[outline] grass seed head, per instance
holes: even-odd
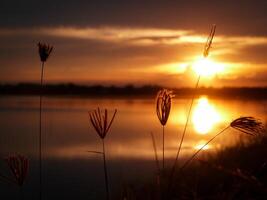
[[[173,96],[174,96],[171,90],[163,89],[159,91],[156,98],[156,111],[158,118],[160,122],[163,126],[167,123],[171,108],[172,100]]]
[[[263,133],[264,129],[264,127],[261,121],[256,119],[252,117],[240,117],[231,122],[230,126],[235,129],[249,135],[257,135]]]
[[[21,186],[23,185],[28,174],[29,168],[29,159],[24,156],[19,154],[14,154],[16,155],[11,155],[9,156],[5,159],[10,170],[12,174],[15,179],[15,182],[19,185],[17,186]]]
[[[40,59],[42,62],[46,62],[51,53],[53,49],[53,46],[43,43],[40,43],[40,41],[37,45],[38,47]]]
[[[215,34],[216,29],[216,25],[214,23],[214,26],[213,24],[209,35],[207,39],[206,43],[204,47],[203,55],[205,58],[208,57],[210,50],[212,46],[212,42]]]
[[[90,121],[97,133],[100,137],[100,138],[104,139],[108,132],[112,124],[114,119],[117,112],[117,110],[116,108],[110,121],[108,119],[108,113],[107,109],[105,109],[102,111],[101,112],[100,108],[98,108],[94,110],[90,112],[89,111],[89,115]]]

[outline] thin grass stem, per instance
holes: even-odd
[[[165,166],[165,135],[164,126],[162,126],[162,134],[163,140],[162,138],[163,144],[163,156],[162,154],[163,157],[162,168],[164,172]]]
[[[214,136],[199,149],[185,162],[179,170],[180,171],[181,171],[187,166],[189,165],[187,164],[191,164],[190,163],[203,149],[211,142],[220,135],[228,129],[230,128],[230,125],[226,127]]]
[[[109,192],[109,188],[108,175],[107,170],[106,159],[105,150],[105,146],[104,139],[102,139],[103,151],[103,155],[104,169],[105,181],[106,195],[106,199],[109,200],[109,195],[110,197]]]
[[[86,151],[89,153],[99,154],[103,154],[103,152],[95,151]]]
[[[158,191],[162,191],[161,187],[162,189],[161,182],[162,184],[160,173],[161,175],[160,164],[158,159],[157,148],[156,143],[153,132],[150,132],[153,146],[154,154],[155,158],[155,162],[157,171],[156,177],[157,175],[157,181],[156,183],[158,187]]]
[[[16,184],[16,180],[15,182],[14,180],[7,177],[1,174],[0,175],[0,179],[3,181],[8,182],[6,183]]]
[[[190,117],[191,112],[196,95],[197,90],[200,80],[201,76],[199,75],[195,86],[193,95],[191,101],[189,109],[187,116],[186,122],[184,128],[182,135],[182,138],[181,138],[179,146],[175,159],[171,172],[169,180],[168,189],[169,190],[170,190],[172,186],[173,178],[174,176],[177,163],[180,153],[184,139],[188,125]]]
[[[153,147],[155,159],[156,168],[158,172],[159,175],[160,172],[160,166],[158,156],[156,143],[153,132],[150,132],[152,140]]]
[[[40,200],[42,199],[42,105],[43,89],[43,85],[44,67],[44,62],[42,62],[41,71],[40,89],[40,93],[39,110],[39,183],[40,191],[39,196]]]
[[[19,187],[20,199],[23,200],[24,200],[24,196],[23,187],[21,186]]]

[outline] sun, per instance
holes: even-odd
[[[194,62],[192,66],[193,70],[199,75],[206,77],[211,77],[217,74],[218,73],[223,71],[224,69],[223,65],[219,63],[217,63],[207,58],[201,58]]]

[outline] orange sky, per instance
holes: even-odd
[[[55,49],[47,63],[45,71],[46,82],[69,82],[89,84],[102,84],[109,85],[134,84],[138,85],[147,84],[158,84],[172,87],[191,86],[195,82],[196,74],[193,69],[196,61],[201,58],[205,42],[212,24],[217,23],[217,29],[209,58],[215,67],[219,69],[215,75],[202,78],[201,85],[218,87],[225,86],[267,86],[266,54],[267,46],[267,35],[264,29],[252,29],[257,27],[260,20],[266,25],[262,8],[258,5],[259,13],[255,12],[244,14],[250,6],[249,1],[245,1],[244,6],[238,10],[234,9],[237,5],[226,4],[225,10],[219,8],[218,12],[205,13],[201,4],[192,4],[192,9],[198,9],[199,15],[203,12],[202,22],[194,13],[191,19],[186,18],[187,23],[177,22],[177,28],[170,21],[165,26],[166,16],[162,17],[161,23],[155,24],[148,18],[134,21],[126,13],[114,12],[120,9],[124,10],[128,7],[120,8],[124,3],[109,7],[115,10],[110,12],[110,19],[104,19],[96,13],[92,13],[93,16],[84,16],[84,20],[88,18],[88,23],[81,24],[81,20],[77,19],[77,26],[74,19],[70,19],[68,8],[60,10],[67,16],[66,21],[60,20],[60,16],[34,19],[35,13],[31,11],[28,17],[29,23],[24,21],[18,22],[14,27],[12,23],[5,23],[0,20],[0,39],[1,43],[0,52],[0,77],[2,83],[23,82],[29,82],[38,81],[40,73],[40,65],[36,45],[39,41],[53,44]],[[225,21],[220,18],[219,11],[232,15],[236,12],[240,14],[238,19],[227,21],[230,16],[225,16]],[[184,5],[183,16],[188,17],[185,11],[189,11],[190,3]],[[175,16],[172,9],[166,6],[164,13],[170,10],[170,16]],[[144,8],[149,7],[147,11],[157,10],[157,7],[150,8],[148,3]],[[8,11],[10,5],[7,3],[2,10]],[[95,7],[100,10],[106,8],[100,4]],[[16,14],[9,13],[12,22],[12,15],[16,21]],[[154,12],[155,20],[159,18],[159,13]],[[121,22],[116,18],[115,13],[121,16]],[[46,11],[52,15],[54,11],[50,8]],[[124,23],[128,17],[129,25]],[[215,5],[209,4],[214,9]],[[231,26],[233,31],[228,31]],[[96,22],[92,21],[95,16]],[[267,4],[262,1],[263,6]],[[245,20],[252,18],[256,20]],[[181,17],[181,13],[176,15]]]

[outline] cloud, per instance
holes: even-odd
[[[41,2],[37,2],[33,0],[19,1],[2,0],[0,3],[0,27],[7,27],[11,28],[18,27],[22,28],[27,27],[51,27],[66,26],[85,27],[116,26],[165,28],[166,29],[189,29],[204,33],[210,24],[214,23],[218,24],[222,33],[228,35],[238,34],[247,35],[266,35],[267,27],[266,9],[267,5],[266,0],[256,0],[258,1],[244,0],[235,1],[229,0],[208,0],[204,1],[194,0],[175,0],[171,1],[149,0],[101,0],[97,1],[91,0],[86,1],[82,0],[72,1],[56,0],[48,0]]]
[[[242,48],[238,48],[232,47],[232,49],[230,44],[228,48],[229,50],[230,51],[225,51],[218,55],[218,61],[220,61],[224,62],[227,60],[229,60],[234,63],[240,63],[240,62],[253,64],[260,65],[258,64],[265,65],[266,65],[267,61],[266,53],[267,51],[267,45],[264,43],[256,45],[251,45],[245,46],[244,44]]]
[[[21,28],[9,29],[5,28],[0,29],[0,36],[7,37],[30,36],[45,36],[74,39],[95,40],[109,42],[121,42],[140,45],[144,44],[148,45],[159,44],[171,45],[182,44],[202,44],[206,42],[207,35],[197,33],[192,30],[157,29],[153,28],[140,28],[118,27],[100,27],[96,28],[90,27],[83,28],[67,27],[43,27],[41,28]],[[222,48],[227,47],[233,47],[233,48],[250,46],[255,45],[262,45],[267,44],[267,36],[231,36],[221,35],[219,31],[216,35],[214,42],[218,46]]]
[[[262,71],[260,72],[255,72],[251,74],[249,74],[249,73],[236,76],[224,77],[217,77],[214,81],[216,84],[216,86],[220,86],[220,87],[224,86],[235,87],[248,87],[246,86],[253,87],[264,87],[267,85],[266,81],[267,73],[266,71]]]
[[[45,27],[41,28],[28,28],[4,29],[0,29],[0,35],[6,37],[29,36],[45,36],[65,38],[75,39],[94,40],[109,42],[123,42],[135,44],[159,44],[157,43],[167,44],[187,42],[185,38],[182,38],[190,31],[180,30],[160,29],[138,28],[116,27],[101,27],[97,28],[89,27],[85,28],[63,27]]]
[[[37,67],[39,63],[36,44],[39,40],[44,41],[48,41],[55,46],[55,50],[49,61],[49,66],[47,80],[50,81],[98,82],[113,83],[146,83],[150,82],[161,83],[167,85],[172,83],[186,85],[190,85],[190,81],[184,80],[190,78],[186,70],[195,60],[202,56],[203,45],[206,41],[207,34],[198,33],[189,29],[166,29],[162,28],[122,27],[113,26],[107,27],[60,27],[18,28],[0,28],[1,43],[0,52],[0,64],[1,74],[0,76],[3,81],[10,81],[19,80],[23,81],[37,80],[39,71]],[[265,51],[267,42],[267,37],[263,36],[248,36],[224,35],[217,31],[212,48],[211,57],[214,61],[221,62],[225,69],[218,78],[230,80],[234,78],[243,77],[245,73],[250,73],[253,67],[253,73],[258,73],[264,70],[264,64],[266,61]],[[180,83],[176,81],[181,79]]]

